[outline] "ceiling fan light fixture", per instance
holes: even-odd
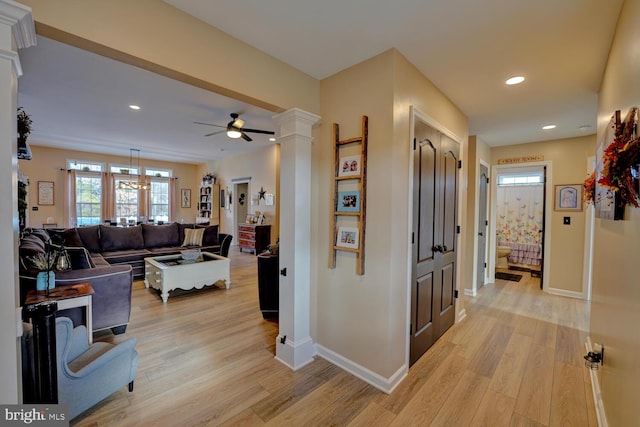
[[[231,138],[236,139],[240,138],[242,135],[243,134],[239,131],[234,129],[231,129],[227,130],[227,136]]]

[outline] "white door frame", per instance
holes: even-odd
[[[490,200],[491,206],[496,206],[497,200],[497,183],[498,177],[504,170],[511,169],[538,167],[542,168],[546,167],[545,198],[544,237],[544,256],[542,268],[543,270],[543,291],[548,292],[550,264],[552,254],[550,245],[552,233],[552,223],[551,218],[553,203],[553,192],[549,185],[552,183],[552,162],[548,161],[526,163],[505,165],[494,165],[491,171],[491,175],[494,179],[491,180],[491,195]],[[497,246],[496,237],[496,209],[491,209],[490,214],[490,228],[488,254],[488,264],[489,281],[495,282],[495,263]]]

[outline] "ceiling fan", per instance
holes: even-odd
[[[228,137],[235,139],[243,137],[242,138],[247,141],[253,141],[246,133],[257,133],[261,134],[274,135],[276,132],[264,130],[243,128],[244,120],[240,119],[238,113],[231,113],[230,115],[232,119],[226,126],[200,122],[194,122],[195,124],[199,124],[224,128],[224,129],[204,135],[206,137],[226,132]]]

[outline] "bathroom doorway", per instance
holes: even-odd
[[[546,203],[546,166],[527,166],[505,167],[497,170],[496,180],[495,203],[496,210],[495,221],[495,246],[496,256],[495,272],[497,278],[505,278],[512,277],[517,279],[518,275],[529,274],[533,277],[540,279],[540,288],[543,288]]]
[[[248,206],[250,202],[249,183],[251,178],[244,178],[242,179],[236,179],[232,180],[233,186],[233,191],[232,195],[234,199],[233,202],[236,208],[233,215],[234,221],[233,229],[237,237],[233,239],[236,243],[239,242],[239,232],[238,228],[240,224],[244,223],[249,212]]]

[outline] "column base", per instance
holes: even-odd
[[[313,342],[311,338],[307,337],[297,343],[279,335],[276,338],[276,354],[275,359],[279,361],[295,371],[312,362],[313,363],[315,351]],[[285,338],[285,343],[281,342],[283,338]]]

